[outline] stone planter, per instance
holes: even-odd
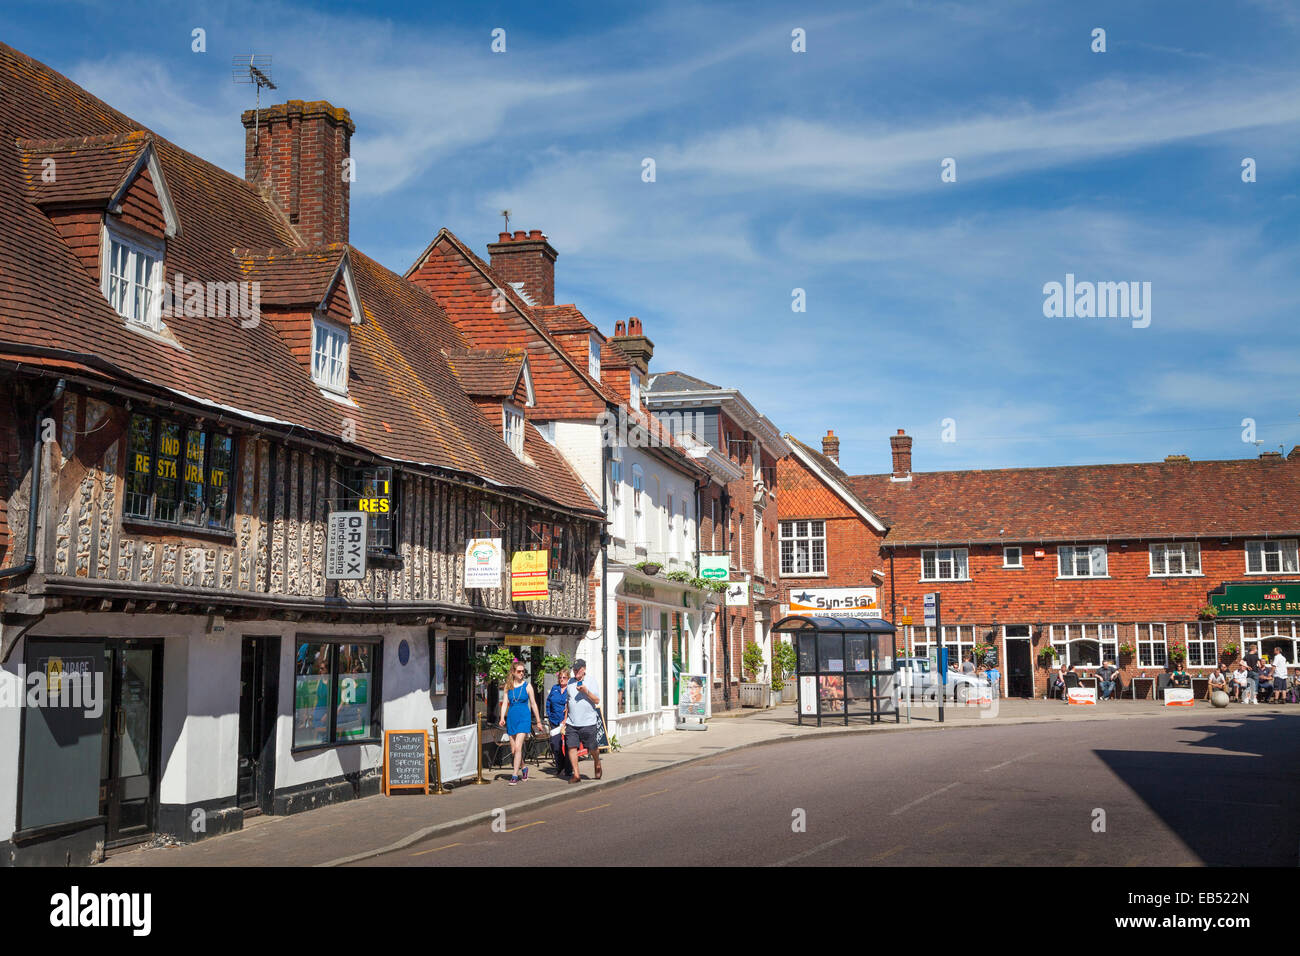
[[[786,679],[781,696],[782,703],[793,703],[797,702],[798,692],[797,678],[791,677]]]
[[[769,684],[759,683],[747,683],[741,682],[739,686],[739,695],[741,707],[765,708],[767,704]]]

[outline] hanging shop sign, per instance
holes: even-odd
[[[726,606],[747,606],[749,603],[749,582],[733,582],[728,585],[726,596]]]
[[[730,560],[729,555],[702,555],[700,557],[700,576],[706,580],[725,581],[730,578]]]
[[[488,539],[470,539],[467,543],[465,551],[464,580],[464,588],[488,588],[495,589],[501,587],[502,558],[502,538],[490,538]]]
[[[363,580],[366,573],[366,555],[367,515],[360,511],[336,511],[328,516],[326,560],[326,580]]]
[[[548,596],[548,574],[547,570],[548,552],[544,550],[514,552],[512,556],[512,582],[511,601],[525,601],[546,600]]]
[[[1216,608],[1222,617],[1257,617],[1300,616],[1300,581],[1287,581],[1267,584],[1222,584],[1208,595],[1210,605]]]
[[[882,614],[878,604],[878,589],[869,587],[851,588],[803,589],[792,589],[790,596],[790,613],[797,615],[828,615],[838,617],[881,618]]]

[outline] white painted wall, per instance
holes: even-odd
[[[601,493],[603,450],[601,429],[596,423],[589,421],[554,421],[555,446],[582,480],[597,496]]]

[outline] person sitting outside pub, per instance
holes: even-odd
[[[1212,698],[1213,693],[1217,690],[1227,692],[1227,678],[1221,665],[1217,664],[1208,679],[1207,699]]]
[[[1180,663],[1174,663],[1169,675],[1169,687],[1184,689],[1190,687],[1191,680],[1190,676],[1182,667]]]
[[[1245,703],[1255,704],[1257,700],[1249,669],[1243,661],[1238,661],[1232,675],[1233,699]]]
[[[1105,660],[1102,667],[1098,668],[1096,674],[1099,686],[1099,699],[1104,700],[1113,699],[1116,688],[1116,680],[1118,671],[1111,660]]]
[[[1267,660],[1261,660],[1258,672],[1258,699],[1266,703],[1271,702],[1274,688],[1273,682],[1274,668]]]
[[[1062,663],[1057,669],[1056,673],[1051,677],[1049,685],[1049,698],[1055,698],[1059,697],[1063,699],[1065,695],[1065,678],[1066,668]]]

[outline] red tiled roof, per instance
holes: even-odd
[[[1151,463],[919,473],[913,472],[911,481],[892,481],[890,474],[851,477],[848,484],[890,527],[884,544],[946,543],[1059,540],[1147,539],[1173,537],[1235,537],[1300,531],[1300,461],[1245,460]]]
[[[550,333],[555,334],[586,332],[598,332],[596,326],[589,321],[574,304],[558,304],[550,306],[532,306],[533,313],[545,326]]]
[[[260,300],[262,304],[276,306],[317,305],[323,302],[348,248],[345,244],[332,244],[321,249],[305,249],[293,247],[281,247],[270,249],[235,249],[231,251],[247,280],[260,282]]]
[[[169,316],[164,322],[180,348],[130,330],[102,296],[98,282],[59,235],[51,221],[27,199],[28,183],[17,141],[87,137],[148,137],[153,143],[184,230],[167,241],[165,272],[201,282],[241,282],[265,266],[268,277],[317,284],[334,252],[296,250],[286,274],[275,273],[268,252],[298,245],[296,233],[255,187],[162,139],[47,67],[0,43],[0,215],[7,227],[0,231],[0,350],[11,354],[38,349],[93,362],[119,378],[150,384],[237,413],[289,423],[330,440],[338,440],[346,417],[355,423],[357,452],[466,473],[573,509],[597,510],[572,470],[539,435],[528,432],[525,443],[537,468],[519,461],[457,383],[441,350],[466,347],[465,338],[430,295],[348,246],[362,317],[351,333],[349,394],[355,408],[325,398],[269,320],[243,327],[240,316],[208,317]],[[235,250],[254,250],[252,260],[235,256]]]
[[[103,205],[119,189],[142,152],[151,141],[147,132],[138,130],[100,135],[41,139],[19,138],[17,142],[19,169],[29,200],[39,205],[59,203],[77,204],[81,203]]]
[[[507,397],[513,394],[523,370],[527,353],[522,348],[502,348],[498,349],[460,349],[450,350],[447,356],[450,367],[467,393],[472,396]]]

